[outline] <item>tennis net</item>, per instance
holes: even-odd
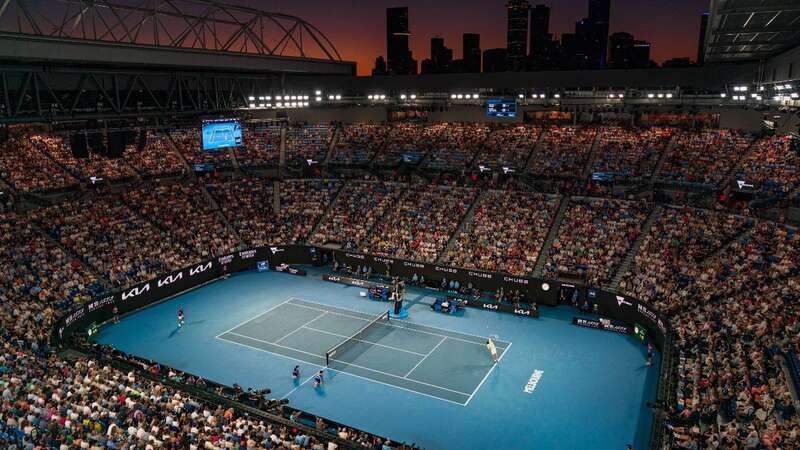
[[[325,353],[326,362],[326,366],[330,367],[333,362],[336,361],[336,355],[344,353],[348,349],[353,347],[357,343],[361,342],[368,333],[382,322],[389,320],[389,313],[387,311],[378,315],[362,328],[344,341],[333,347]]]

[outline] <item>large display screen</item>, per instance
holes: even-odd
[[[512,118],[516,117],[517,104],[515,99],[489,99],[487,105],[487,116],[490,118]]]
[[[213,151],[230,147],[237,147],[242,145],[242,133],[240,121],[237,119],[222,119],[218,120],[207,120],[202,122],[202,146],[204,151]]]

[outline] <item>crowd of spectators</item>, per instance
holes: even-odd
[[[472,189],[436,186],[408,186],[396,204],[390,206],[384,218],[380,220],[367,241],[361,245],[363,252],[426,262],[434,262],[442,252],[475,197],[476,192]]]
[[[375,159],[376,165],[387,166],[394,166],[403,162],[417,165],[427,153],[436,146],[439,136],[445,129],[444,124],[424,125],[414,122],[399,122],[391,126],[386,136],[385,143]]]
[[[275,211],[275,189],[272,183],[256,177],[247,177],[215,182],[208,185],[209,192],[219,205],[222,212],[247,246],[261,246],[280,243],[289,244],[304,242],[327,208],[341,184],[335,181],[307,180],[293,180],[280,183],[279,196],[280,210]]]
[[[129,144],[125,149],[123,155],[125,161],[139,173],[146,178],[176,175],[181,174],[185,172],[185,167],[180,157],[176,152],[168,136],[164,133],[153,130],[147,130],[145,137],[145,144],[140,150],[138,143]]]
[[[532,274],[541,248],[555,217],[560,201],[559,197],[532,193],[516,192],[489,191],[480,198],[472,218],[462,229],[451,248],[445,254],[444,261],[453,266],[508,273],[517,276],[528,276]]]
[[[629,270],[621,279],[619,289],[626,294],[650,303],[666,311],[673,305],[680,305],[684,301],[698,294],[691,290],[705,265],[706,260],[739,235],[753,226],[752,220],[744,217],[726,213],[687,207],[677,208],[668,207],[663,209],[643,240]]]
[[[239,245],[236,238],[229,230],[202,191],[202,187],[195,184],[174,183],[165,185],[145,185],[139,188],[125,191],[122,198],[130,207],[164,230],[202,259],[230,252],[236,249]]]
[[[577,126],[550,126],[547,130],[540,147],[536,152],[530,166],[531,171],[534,175],[553,177],[559,176],[564,177],[580,176],[590,154],[597,133],[597,129]]]
[[[326,220],[322,222],[310,242],[321,245],[335,243],[348,250],[357,250],[372,228],[396,203],[401,192],[402,186],[394,183],[374,182],[351,182],[343,187]]]
[[[333,136],[333,127],[326,125],[319,124],[313,125],[293,126],[288,129],[286,135],[286,158],[288,163],[300,163],[305,164],[307,160],[311,159],[322,163],[325,159]]]
[[[279,157],[281,133],[281,127],[277,125],[270,126],[260,124],[258,125],[243,127],[243,145],[235,149],[236,158],[240,166],[277,166],[279,162]]]
[[[673,133],[673,129],[656,127],[646,128],[612,127],[603,127],[599,136],[597,155],[593,163],[593,172],[612,174],[616,177],[630,178],[649,177],[653,174],[660,157],[666,148]]]
[[[604,199],[574,199],[569,206],[562,221],[556,237],[549,251],[543,273],[546,278],[552,278],[562,274],[584,278],[590,285],[599,287],[608,282],[638,236],[651,208],[647,203]]]
[[[438,133],[438,140],[434,147],[430,150],[429,155],[423,162],[423,166],[428,169],[439,170],[461,170],[471,163],[476,154],[480,152],[486,139],[490,132],[490,128],[486,125],[481,123],[441,123],[434,125],[442,130]]]
[[[165,230],[157,228],[132,209],[117,195],[84,198],[30,212],[30,217],[65,247],[81,257],[85,263],[92,267],[117,288],[152,279],[159,274],[183,267],[197,260],[198,256]]]
[[[46,191],[68,187],[77,184],[78,180],[48,157],[41,150],[32,140],[30,135],[24,134],[11,138],[0,146],[0,178],[6,181],[15,189],[20,192],[41,191]]]
[[[519,124],[504,126],[499,126],[490,133],[485,142],[483,150],[476,159],[476,164],[495,168],[504,167],[509,167],[518,171],[523,169],[541,134],[541,127]]]
[[[725,179],[741,156],[745,153],[752,140],[746,136],[729,130],[706,130],[699,132],[680,132],[675,136],[673,146],[664,159],[658,178],[663,180],[716,185]]]
[[[69,142],[61,135],[49,134],[34,134],[30,136],[31,142],[74,176],[85,181],[95,177],[110,181],[125,179],[134,177],[135,173],[133,169],[125,160],[113,159],[101,154],[103,149],[92,148],[92,137],[87,144],[87,156],[80,158],[75,157]]]
[[[791,137],[777,137],[763,138],[756,142],[751,150],[747,152],[736,168],[736,179],[753,185],[765,194],[774,196],[783,197],[800,188],[800,148]]]
[[[330,162],[335,164],[356,165],[362,165],[371,161],[375,154],[381,150],[392,127],[387,125],[367,123],[369,124],[353,124],[344,126],[340,128],[338,141],[334,147]]]

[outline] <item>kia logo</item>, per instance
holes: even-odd
[[[190,268],[190,276],[193,276],[199,273],[201,273],[205,271],[211,267],[213,262],[209,261],[205,266],[201,265],[198,265],[198,266],[194,268]]]
[[[183,274],[184,273],[180,272],[179,273],[170,275],[160,280],[158,280],[158,287],[163,287],[161,286],[167,285],[179,280],[183,278]]]
[[[133,297],[140,295],[150,290],[150,284],[148,283],[143,286],[134,288],[126,292],[122,292],[122,300],[126,300]]]
[[[489,304],[483,303],[483,308],[488,309],[496,310],[498,309],[498,305]]]

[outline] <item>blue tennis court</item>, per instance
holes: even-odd
[[[377,320],[368,314],[309,301],[292,298],[221,334],[216,338],[314,365],[326,365],[325,353],[345,343],[347,347],[338,347],[331,367],[334,371],[466,406],[494,366],[485,346],[485,338],[426,326],[401,320]],[[498,340],[497,347],[500,359],[510,343]]]
[[[430,449],[620,449],[630,442],[636,449],[647,447],[652,413],[644,404],[655,397],[659,360],[651,368],[645,365],[646,349],[632,336],[572,326],[573,309],[568,307],[541,307],[541,318],[534,319],[469,308],[460,316],[451,316],[430,310],[437,292],[410,287],[405,298],[411,316],[406,320],[380,320],[335,354],[323,386],[315,389],[310,377],[326,364],[324,354],[352,337],[388,309],[389,304],[368,300],[359,295],[361,289],[322,281],[320,272],[308,267],[309,277],[298,277],[275,272],[238,274],[124,317],[119,324],[102,328],[98,340],[124,351],[229,385],[271,389],[273,398],[287,398],[291,406],[336,421]],[[498,335],[499,364],[493,365],[484,342],[489,335]],[[187,314],[184,327],[177,328],[176,311],[181,305]],[[291,372],[295,364],[301,367],[301,379],[293,382]]]

